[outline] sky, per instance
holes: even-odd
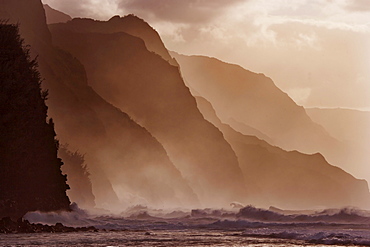
[[[277,86],[294,99],[297,104],[307,107],[338,107],[370,110],[370,0],[174,0],[43,0],[43,2],[74,17],[88,17],[100,20],[106,20],[115,15],[123,16],[132,13],[142,18],[158,31],[168,49],[184,54],[213,56],[227,62],[238,64],[247,69],[271,77]]]

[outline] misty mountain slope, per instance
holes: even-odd
[[[66,178],[62,173],[61,168],[63,164],[57,156],[58,144],[55,138],[54,124],[52,119],[48,119],[47,110],[48,108],[45,103],[47,92],[41,90],[41,78],[37,68],[37,62],[29,57],[29,48],[25,47],[23,41],[20,37],[17,25],[1,24],[0,23],[0,218],[5,217],[20,218],[29,211],[52,211],[56,210],[69,211],[70,202],[66,194],[67,189]]]
[[[236,121],[234,118],[229,118],[228,120],[229,124],[233,126],[234,129],[246,135],[256,136],[257,137],[270,143],[271,144],[275,143],[274,142],[270,137],[263,133],[259,130],[248,125],[247,124]],[[189,85],[187,85],[192,95],[196,98],[198,97],[203,98],[199,92],[198,92],[193,88]]]
[[[45,4],[43,5],[45,12],[46,16],[47,24],[57,23],[70,21],[72,19],[71,16],[59,11],[52,8],[47,4]]]
[[[25,38],[25,43],[32,45],[31,53],[34,57],[38,56],[39,69],[41,76],[45,79],[42,84],[43,88],[49,90],[49,98],[48,102],[49,110],[49,115],[53,117],[57,123],[55,127],[58,133],[58,139],[62,139],[62,142],[66,142],[70,143],[72,148],[78,149],[80,145],[80,140],[88,140],[97,135],[105,135],[105,129],[103,124],[92,109],[83,102],[78,97],[69,87],[65,85],[65,81],[74,81],[75,75],[69,70],[65,71],[61,69],[56,51],[51,44],[51,35],[46,24],[46,18],[42,3],[38,0],[18,0],[14,1],[6,0],[0,1],[0,19],[9,19],[9,22],[19,23],[21,36]],[[104,176],[104,172],[100,172],[95,185],[99,185],[104,191],[103,195],[114,203],[118,203],[118,199],[113,190],[110,183]],[[89,166],[93,167],[96,162],[89,162]],[[79,130],[77,134],[70,130]],[[95,193],[96,199],[100,197]],[[99,143],[97,142],[88,142],[91,143]]]
[[[107,135],[106,139],[97,143],[97,146],[90,146],[95,154],[93,157],[99,161],[105,167],[102,167],[118,193],[127,202],[149,204],[161,206],[165,203],[169,205],[174,205],[190,203],[191,204],[196,204],[196,197],[179,172],[171,162],[161,144],[154,138],[142,127],[138,125],[126,114],[104,101],[91,87],[87,86],[87,80],[80,82],[66,82],[66,84],[78,94],[81,100],[90,106],[95,112],[99,118],[103,120]],[[74,74],[77,75],[78,67],[82,70],[78,73],[85,76],[85,72],[82,65],[68,53],[60,51],[63,55],[63,61],[69,66],[74,67]],[[84,142],[91,140],[85,137]],[[86,145],[82,143],[78,146]]]
[[[66,30],[70,24],[52,26],[53,39],[57,45],[70,52],[80,60],[86,68],[89,82],[96,91],[113,104],[126,112],[147,129],[162,143],[171,159],[188,181],[202,202],[208,205],[214,205],[225,204],[235,200],[241,200],[245,197],[244,179],[239,167],[235,154],[228,143],[224,139],[221,132],[205,120],[197,108],[195,100],[184,83],[177,67],[171,65],[156,54],[147,50],[142,40],[125,33],[106,34],[102,33],[78,33]]]
[[[357,176],[365,178],[370,181],[369,167],[370,161],[370,157],[368,153],[370,141],[370,112],[347,109],[339,109],[341,108],[333,109],[309,108],[305,110],[312,120],[320,124],[334,137],[348,145],[348,157],[347,162],[351,164],[351,172]]]
[[[365,144],[366,142],[370,140],[370,112],[366,111],[361,111],[357,110],[336,108],[335,109],[327,108],[306,108],[307,114],[316,122],[323,126],[331,135],[344,142],[348,142],[355,143],[361,145]]]
[[[62,169],[63,174],[68,174],[67,181],[68,179],[68,184],[71,189],[66,192],[71,202],[75,202],[82,208],[95,208],[95,197],[92,190],[92,186],[89,173],[87,167],[85,163],[84,156],[76,151],[74,152],[68,150],[68,145],[60,145],[58,152],[59,157],[63,160],[63,164]]]
[[[274,141],[268,136],[257,129],[247,125],[243,123],[241,123],[237,121],[232,118],[230,118],[228,122],[229,124],[230,125],[234,127],[232,128],[246,135],[255,136],[260,139],[263,140],[264,140],[270,144],[274,145]]]
[[[105,101],[89,86],[84,68],[80,62],[65,51],[54,48],[51,43],[50,33],[47,28],[42,5],[39,0],[28,0],[6,1],[2,0],[0,4],[1,14],[0,18],[8,19],[12,22],[20,22],[22,34],[26,37],[26,42],[35,47],[32,54],[37,54],[42,77],[45,78],[42,86],[50,91],[50,98],[48,102],[51,116],[55,119],[58,136],[62,143],[68,143],[73,150],[77,150],[85,155],[85,160],[91,174],[92,184],[97,206],[101,207],[122,209],[122,203],[151,203],[158,206],[165,204],[197,203],[197,198],[179,172],[172,164],[161,144],[146,130],[134,122],[129,116]],[[118,192],[119,200],[115,192]]]
[[[244,135],[236,131],[228,125],[221,122],[217,116],[212,106],[208,101],[201,97],[196,97],[197,104],[203,115],[223,132],[225,138],[232,146],[238,157],[240,166],[246,178],[249,195],[249,203],[265,207],[273,205],[278,207],[299,209],[325,207],[332,207],[355,206],[361,207],[370,205],[370,196],[366,181],[357,179],[337,167],[330,165],[321,154],[308,155],[300,153],[296,151],[288,152],[280,148],[272,146],[266,142],[259,139],[253,136]]]
[[[181,72],[184,77],[186,82],[190,87],[195,89],[200,95],[212,103],[219,117],[225,122],[236,128],[235,122],[229,120],[231,119],[257,129],[271,138],[275,144],[287,150],[298,150],[307,153],[313,153],[320,152],[326,154],[332,161],[343,148],[340,143],[329,135],[324,128],[312,121],[307,115],[303,107],[297,105],[283,92],[275,86],[271,79],[261,74],[257,74],[244,69],[238,65],[228,64],[213,58],[198,56],[186,56],[173,53],[173,55],[180,65]]]
[[[52,31],[54,27],[61,29],[65,28],[71,31],[78,32],[112,33],[124,32],[134,36],[143,39],[148,50],[156,53],[171,64],[176,66],[178,65],[174,59],[170,55],[157,32],[147,23],[143,20],[133,15],[128,15],[123,17],[117,16],[112,17],[109,21],[100,21],[84,18],[75,18],[67,23],[62,25],[54,24],[49,26]]]

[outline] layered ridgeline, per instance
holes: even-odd
[[[47,24],[58,23],[62,22],[66,22],[72,19],[71,16],[59,11],[52,8],[47,4],[45,4],[43,5],[45,12],[46,16]]]
[[[127,22],[134,26],[146,26],[146,32],[151,33],[155,32],[149,25],[139,18],[130,15],[122,18],[114,17],[106,22],[96,21],[85,19],[76,19],[64,24],[54,24],[50,26],[54,43],[77,57],[84,65],[91,85],[102,97],[129,114],[139,123],[150,131],[164,146],[170,158],[188,181],[204,205],[212,206],[225,205],[235,200],[240,201],[245,200],[247,195],[243,176],[236,157],[230,145],[225,141],[221,132],[202,117],[198,109],[195,100],[182,80],[178,67],[172,65],[162,57],[146,48],[147,42],[135,36],[122,32],[117,32],[119,24],[125,27]],[[146,34],[141,37],[147,37],[152,35]]]
[[[244,175],[247,179],[247,186],[246,191],[248,196],[240,201],[246,202],[257,203],[261,205],[275,204],[283,207],[300,208],[315,206],[323,206],[364,205],[368,203],[369,196],[366,182],[357,180],[343,171],[328,164],[322,156],[318,154],[309,156],[295,152],[285,152],[253,137],[240,136],[232,128],[227,133],[223,133],[236,152]],[[143,32],[133,32],[126,26],[136,20],[143,31],[146,26],[147,33],[156,32],[143,21],[131,15],[122,18],[114,17],[106,22],[96,21],[85,19],[76,19],[66,24],[51,25],[51,29],[56,43],[70,51],[87,64],[89,77],[98,81],[92,85],[107,98],[129,112],[151,130],[159,131],[155,128],[151,129],[149,125],[155,123],[147,112],[148,104],[140,108],[136,104],[140,102],[136,99],[154,93],[163,83],[155,83],[155,89],[149,86],[159,77],[149,75],[150,79],[146,79],[147,93],[141,94],[137,92],[143,90],[138,82],[143,81],[140,76],[131,73],[141,73],[150,71],[141,66],[139,71],[123,62],[131,58],[140,59],[144,57],[139,53],[131,52],[124,48],[132,47],[128,41],[129,37],[115,33],[123,31],[142,38],[147,46],[154,40],[147,41],[146,37],[156,37],[160,40],[158,35],[150,35]],[[271,83],[267,87],[273,87],[266,91],[272,91],[281,96],[274,99],[285,101],[281,104],[292,104],[291,108],[300,113],[285,121],[292,121],[291,126],[299,126],[301,117],[306,124],[294,133],[301,131],[306,128],[317,135],[312,142],[324,139],[328,143],[337,143],[319,126],[314,124],[305,114],[300,107],[297,111],[294,103]],[[247,133],[272,142],[272,138],[258,130],[234,119],[229,119],[234,128],[239,128]],[[155,112],[163,112],[157,104],[163,105],[158,97],[146,99]],[[260,94],[262,101],[267,100],[262,109],[273,108],[269,102],[271,95],[267,92]],[[165,57],[167,53],[163,52],[163,44],[158,46],[161,42],[155,42],[157,46],[150,46],[152,51]],[[151,66],[156,69],[156,73],[166,73],[157,66],[158,60],[150,60]],[[115,60],[114,64],[119,64],[124,66],[104,68],[104,64],[112,64],[111,59]],[[160,140],[166,142],[165,136],[161,132],[155,132],[155,136],[162,135]],[[117,54],[107,51],[106,47],[114,50]],[[110,84],[102,84],[101,81],[110,81]],[[194,171],[187,173],[191,175],[197,172],[193,167]],[[315,193],[320,188],[323,193]],[[96,34],[87,34],[89,31]],[[241,145],[239,137],[243,140]],[[133,60],[141,65],[138,60]],[[264,91],[260,87],[259,92]],[[200,150],[206,150],[203,146]],[[295,182],[300,186],[294,186]],[[170,92],[169,87],[165,89]],[[91,47],[86,47],[87,43]],[[191,118],[191,114],[186,115]],[[307,196],[312,194],[316,196]]]
[[[247,137],[229,128],[229,133],[214,122],[224,133],[205,120],[199,111],[196,102],[181,78],[178,67],[171,66],[177,62],[170,59],[158,35],[147,23],[132,15],[123,18],[115,17],[105,23],[86,19],[76,19],[64,24],[51,25],[54,44],[68,52],[52,47],[48,31],[37,27],[44,27],[45,18],[33,18],[43,22],[36,25],[29,25],[29,16],[39,12],[40,2],[35,0],[12,1],[0,1],[7,4],[0,8],[17,16],[11,20],[23,20],[24,32],[36,45],[41,61],[40,69],[46,79],[44,86],[50,88],[50,98],[59,98],[50,102],[50,110],[58,121],[57,130],[63,142],[70,143],[70,150],[77,150],[84,154],[91,175],[94,192],[98,206],[110,207],[114,200],[114,193],[110,186],[110,181],[121,200],[128,203],[143,203],[158,206],[195,206],[197,198],[188,185],[191,186],[203,205],[210,206],[224,205],[235,200],[246,203],[273,204],[285,207],[335,206],[361,204],[359,197],[369,198],[366,183],[357,180],[340,170],[327,164],[321,155],[303,156],[296,152],[285,152],[253,137]],[[281,140],[254,126],[235,118],[230,120],[234,127],[270,141]],[[263,108],[272,107],[270,94],[261,94],[260,102],[267,101]],[[285,122],[294,128],[300,120],[299,113],[290,123],[286,117]],[[151,132],[153,136],[134,122],[122,110],[126,112]],[[34,11],[26,13],[19,10],[30,9],[33,4]],[[24,7],[15,8],[16,2]],[[323,193],[316,194],[321,186]],[[234,96],[232,103],[240,98]],[[263,87],[256,92],[264,92]],[[285,96],[275,99],[285,100]],[[115,108],[104,100],[120,108]],[[164,149],[155,137],[164,145]],[[271,81],[266,85],[274,85]],[[212,71],[204,70],[206,74]],[[320,187],[311,184],[318,183]],[[287,189],[289,193],[281,192]]]
[[[286,150],[297,150],[304,153],[321,153],[330,164],[340,167],[356,177],[369,179],[366,168],[369,160],[366,149],[366,141],[357,144],[343,139],[341,135],[337,135],[337,128],[352,120],[346,120],[334,116],[330,119],[335,119],[339,121],[331,121],[337,125],[328,126],[325,121],[321,121],[317,118],[311,119],[304,108],[299,106],[284,93],[274,85],[271,79],[261,74],[254,73],[236,65],[226,63],[213,58],[198,56],[185,56],[172,53],[181,66],[181,70],[187,84],[191,88],[193,95],[200,95],[208,100],[214,107],[222,122],[227,123],[235,129],[244,134],[253,135],[274,145],[281,147]],[[357,121],[358,129],[362,129],[362,123]],[[343,117],[356,119],[352,114]],[[343,133],[351,134],[344,129]],[[351,137],[347,140],[355,138],[356,134]],[[357,125],[352,122],[352,128]],[[335,131],[329,130],[332,126]]]
[[[27,43],[32,45],[32,55],[38,55],[39,67],[41,75],[45,79],[42,84],[43,88],[48,89],[50,97],[49,103],[49,115],[55,119],[57,132],[61,143],[69,143],[69,150],[77,150],[83,154],[90,173],[96,203],[98,207],[121,210],[123,205],[134,203],[151,204],[155,206],[197,204],[197,198],[180,173],[174,166],[161,144],[145,129],[137,124],[125,113],[105,101],[89,86],[83,65],[69,53],[59,49],[54,48],[49,31],[46,24],[45,14],[40,0],[1,0],[0,5],[0,18],[19,23],[21,32]]]
[[[246,135],[236,131],[227,124],[222,123],[212,106],[208,101],[201,97],[196,97],[198,106],[205,118],[211,122],[220,129],[237,154],[240,166],[246,178],[249,190],[249,197],[252,202],[256,204],[265,207],[273,205],[283,208],[299,208],[340,207],[344,205],[348,205],[362,207],[370,205],[370,198],[366,181],[357,179],[337,167],[330,165],[321,154],[308,155],[293,151],[288,152],[280,148],[271,145],[265,141],[261,140],[254,136]]]
[[[350,153],[350,146],[334,134],[330,135],[322,126],[312,121],[303,107],[298,106],[289,96],[276,87],[270,78],[244,69],[240,66],[226,63],[216,59],[202,56],[187,56],[171,53],[180,65],[181,71],[187,84],[194,95],[202,96],[211,103],[222,122],[228,124],[234,129],[245,135],[253,135],[274,145],[281,147],[286,150],[298,150],[305,153],[322,153],[330,163],[339,166],[348,171],[353,171],[354,162],[358,161],[357,156]],[[367,198],[367,193],[363,194],[364,188],[359,193]],[[366,152],[356,150],[357,154]],[[298,163],[294,159],[289,162]],[[367,186],[363,182],[361,186]]]
[[[0,28],[0,217],[10,216],[15,218],[22,217],[26,212],[35,210],[46,211],[69,210],[69,200],[66,194],[67,189],[66,178],[61,171],[62,162],[57,156],[58,144],[55,138],[54,124],[51,118],[47,121],[47,107],[44,103],[48,93],[40,88],[41,81],[40,75],[36,68],[37,64],[35,60],[30,60],[29,51],[24,45],[19,35],[17,26],[1,23]]]
[[[285,93],[275,86],[272,80],[264,75],[251,72],[237,65],[226,63],[216,59],[202,56],[186,56],[172,53],[180,65],[181,71],[187,84],[192,90],[193,94],[200,95],[211,102],[222,121],[229,124],[236,129],[246,134],[256,134],[251,129],[256,129],[272,140],[268,140],[261,135],[257,136],[271,142],[286,150],[297,150],[306,153],[312,153],[321,152],[331,162],[337,165],[341,158],[341,154],[345,151],[346,147],[337,140],[329,135],[323,127],[312,121],[306,113],[304,108],[298,105]]]
[[[75,32],[82,32],[105,33],[105,34],[112,33],[116,33],[123,32],[139,38],[145,42],[146,48],[150,51],[154,52],[173,65],[178,65],[174,59],[170,55],[168,51],[165,47],[158,33],[150,26],[144,21],[133,15],[128,15],[123,18],[116,16],[112,17],[109,21],[98,21],[90,19],[84,18],[86,19],[79,18],[73,19],[72,22],[65,26],[68,30]],[[55,27],[59,29],[64,27],[60,25],[52,25],[51,28]],[[46,9],[46,13],[48,13],[53,17],[53,12],[51,12]]]
[[[346,169],[356,176],[364,178],[370,181],[369,165],[370,163],[370,155],[368,154],[370,137],[370,111],[362,111],[350,109],[343,109],[339,108],[333,109],[307,108],[306,111],[310,118],[321,125],[334,137],[342,142],[347,144],[348,148],[346,151],[347,159],[343,159],[343,163],[347,163],[351,166]]]

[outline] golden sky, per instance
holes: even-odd
[[[316,106],[323,107],[344,107],[370,110],[370,0],[364,0],[170,0],[49,0],[43,0],[43,2],[74,17],[90,17],[96,19],[106,20],[115,15],[124,15],[132,13],[144,19],[159,32],[167,48],[185,54],[198,54],[216,57],[224,61],[238,64],[252,71],[265,74],[273,79],[276,85],[286,92],[300,105],[308,107]]]

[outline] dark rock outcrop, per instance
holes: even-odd
[[[13,233],[11,234],[18,233],[55,233],[78,232],[94,232],[99,231],[95,227],[91,226],[87,227],[71,227],[65,226],[61,223],[57,223],[54,225],[35,224],[21,218],[20,217],[17,221],[13,221],[10,217],[5,217],[0,220],[0,233]]]

